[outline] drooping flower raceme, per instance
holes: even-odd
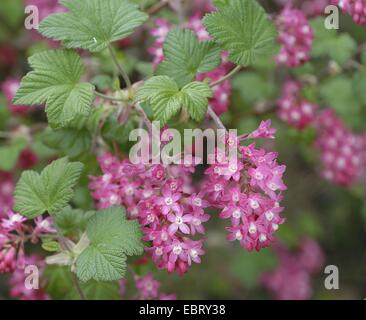
[[[276,270],[265,274],[262,277],[262,283],[274,296],[277,300],[306,300],[311,298],[312,292],[311,278],[312,274],[319,272],[324,263],[324,255],[322,250],[317,242],[311,239],[305,239],[301,242],[299,250],[295,253],[290,252],[281,244],[276,243],[276,249],[279,259],[279,265]]]
[[[191,183],[191,177],[194,166],[171,166],[165,167],[161,165],[139,164],[135,165],[126,159],[121,161],[108,153],[98,159],[104,175],[97,177],[91,177],[90,187],[93,191],[93,197],[97,202],[98,208],[104,208],[116,205],[124,205],[127,209],[130,219],[138,219],[143,228],[145,242],[149,241],[152,245],[145,250],[150,253],[157,266],[170,272],[184,273],[192,263],[200,263],[200,257],[204,254],[202,240],[194,240],[190,238],[197,233],[204,234],[205,230],[202,224],[210,218],[203,210],[207,205],[199,193],[195,193]]]
[[[355,134],[349,130],[341,119],[336,114],[332,109],[328,108],[321,112],[318,117],[316,123],[318,135],[315,145],[321,153],[321,157],[323,165],[322,174],[324,178],[337,184],[345,186],[348,186],[355,182],[365,171],[365,161],[364,156],[365,144],[362,135]]]
[[[15,188],[15,184],[12,173],[0,171],[0,218],[6,216],[7,214],[11,209],[13,205],[13,193]]]
[[[279,204],[282,198],[281,193],[286,187],[282,180],[285,169],[284,165],[278,165],[276,158],[278,154],[256,147],[255,142],[243,147],[239,145],[240,141],[227,135],[226,145],[238,147],[239,152],[237,161],[227,161],[211,165],[205,172],[208,178],[204,188],[212,205],[221,210],[220,218],[230,220],[231,226],[227,228],[229,232],[228,240],[240,242],[241,246],[248,250],[259,250],[270,245],[274,239],[274,233],[285,220],[278,215],[284,210]],[[258,129],[242,139],[263,138],[273,138],[274,131],[270,126],[270,121],[262,123]],[[222,159],[222,151],[218,150],[214,156]]]
[[[278,105],[278,109],[277,113],[280,119],[288,123],[292,126],[298,129],[303,129],[315,121],[316,117],[317,106],[314,104],[304,99],[301,95],[301,87],[300,83],[294,80],[287,80],[284,85],[282,90],[282,94],[280,98],[277,103]]]
[[[358,24],[362,25],[366,25],[366,0],[332,0],[334,4],[338,5],[342,10],[352,16],[354,21]]]
[[[280,51],[276,58],[277,63],[286,65],[290,67],[297,67],[307,62],[310,58],[310,53],[314,36],[313,31],[306,17],[302,11],[286,6],[276,20],[278,26],[279,34],[278,40],[281,45]]]

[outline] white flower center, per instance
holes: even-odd
[[[161,256],[163,253],[163,251],[161,247],[157,247],[159,248],[156,248],[155,253],[156,255]]]
[[[237,219],[239,219],[241,216],[241,211],[237,209],[233,211],[232,216]]]
[[[182,247],[179,245],[175,246],[174,245],[173,252],[175,255],[180,255],[182,252]]]
[[[214,189],[217,193],[218,192],[222,190],[222,185],[220,184],[215,184]]]
[[[255,178],[258,180],[262,180],[263,178],[263,177],[262,173],[261,173],[257,171],[255,174]]]
[[[273,191],[274,191],[278,190],[278,186],[274,183],[272,182],[268,184],[268,187]]]
[[[240,239],[241,241],[243,237],[241,232],[239,231],[237,231],[235,235],[235,238],[240,241]]]
[[[193,225],[197,226],[201,225],[201,220],[196,218],[194,218],[192,222],[193,222]]]
[[[183,220],[181,216],[176,216],[175,223],[179,225],[183,224]]]
[[[251,234],[255,234],[257,231],[257,229],[254,223],[251,223],[249,229],[249,233]]]
[[[267,211],[265,214],[266,218],[268,221],[272,221],[272,220],[274,216],[273,212],[271,211]]]
[[[259,204],[258,201],[251,199],[250,201],[250,205],[252,209],[257,209],[259,208]]]
[[[195,205],[200,207],[201,205],[202,207],[202,200],[199,198],[195,198],[193,201],[193,202]]]
[[[168,206],[173,204],[173,199],[171,197],[167,197],[166,199],[165,197],[165,204],[168,205]]]
[[[193,249],[191,250],[190,251],[190,255],[192,258],[196,258],[198,255],[198,254],[197,250]]]
[[[260,243],[261,242],[265,242],[267,239],[267,238],[265,234],[261,234],[259,238]]]
[[[273,223],[272,226],[272,227],[274,231],[278,230],[279,227],[278,224]]]

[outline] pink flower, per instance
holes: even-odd
[[[10,78],[9,78],[2,83],[1,88],[4,94],[7,101],[8,108],[11,112],[15,114],[22,115],[26,114],[30,109],[31,108],[27,106],[15,105],[13,103],[13,97],[14,99],[16,93],[20,86],[20,81],[16,79]]]
[[[271,120],[261,121],[259,128],[252,132],[249,136],[249,138],[254,139],[263,138],[270,139],[274,139],[275,137],[276,129],[271,127]]]
[[[48,233],[56,233],[57,231],[53,226],[53,221],[51,217],[47,217],[43,219],[41,216],[40,216],[35,219],[35,223],[36,225],[34,229],[34,234],[39,235],[39,234]]]
[[[300,10],[291,8],[290,6],[286,6],[278,17],[277,22],[279,33],[278,41],[282,46],[279,53],[276,58],[277,63],[281,64],[285,64],[290,67],[297,67],[307,62],[310,58],[310,53],[314,36],[312,29],[304,14]]]
[[[210,215],[206,214],[202,211],[195,210],[192,214],[188,214],[187,217],[188,220],[189,218],[189,222],[192,236],[193,235],[197,234],[195,233],[197,232],[201,234],[205,234],[205,232],[204,223],[208,221],[210,219]]]
[[[161,206],[161,211],[163,215],[167,215],[169,213],[173,211],[173,212],[180,213],[181,211],[181,207],[178,203],[178,201],[181,197],[181,193],[174,193],[168,188],[163,188],[162,192],[162,196],[156,199],[156,201],[155,201],[157,205]]]
[[[191,217],[188,215],[183,215],[182,212],[178,212],[175,214],[168,214],[167,218],[171,223],[168,229],[169,234],[171,235],[175,234],[178,230],[184,233],[185,234],[189,234],[190,230],[187,224],[185,223],[189,222]]]
[[[353,17],[353,19],[357,24],[364,25],[366,24],[366,0],[332,0],[333,4],[335,4],[339,6],[343,11],[349,14]]]
[[[159,289],[160,287],[160,283],[156,280],[154,279],[153,275],[150,273],[145,276],[137,279],[136,282],[136,288],[138,289],[138,293],[139,299],[143,300],[152,299],[156,299],[158,296]]]
[[[316,125],[318,136],[314,146],[321,152],[321,159],[323,164],[322,175],[325,179],[334,183],[344,186],[349,186],[355,182],[365,173],[365,154],[364,156],[365,144],[362,135],[358,135],[350,131],[332,109],[328,108],[321,112],[317,118]]]
[[[277,113],[280,119],[281,119],[297,129],[301,130],[307,127],[315,122],[316,116],[317,106],[304,99],[301,95],[301,86],[299,82],[291,80],[287,80],[284,85],[282,95],[278,102],[278,109]]]
[[[6,230],[11,231],[19,230],[23,228],[23,224],[27,219],[21,215],[20,214],[9,211],[8,214],[8,218],[3,218],[1,222],[1,226]]]

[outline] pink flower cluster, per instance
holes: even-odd
[[[155,279],[151,273],[150,273],[145,276],[141,277],[136,276],[135,282],[138,292],[137,299],[140,300],[176,300],[176,295],[174,294],[168,294],[160,293],[160,286],[161,286],[160,282]]]
[[[15,189],[15,183],[13,179],[12,173],[0,171],[0,218],[5,217],[8,212],[9,211],[10,211],[13,205],[13,193]]]
[[[92,195],[100,209],[116,205],[122,205],[126,207],[130,219],[137,219],[143,228],[144,240],[151,242],[151,246],[145,250],[150,253],[155,264],[160,268],[173,272],[184,273],[192,263],[200,263],[200,256],[204,254],[202,240],[194,240],[190,238],[197,234],[204,234],[205,230],[203,226],[204,222],[208,221],[209,217],[204,211],[208,204],[201,193],[195,193],[191,184],[191,176],[194,171],[194,166],[173,166],[165,167],[159,164],[155,165],[133,164],[127,159],[121,161],[109,154],[105,154],[98,159],[104,175],[91,178],[90,188],[94,191]]]
[[[229,232],[228,241],[239,241],[242,247],[248,250],[259,250],[270,245],[274,239],[274,233],[285,220],[278,215],[284,210],[279,204],[282,198],[281,193],[286,187],[282,180],[286,167],[277,163],[277,154],[256,147],[255,143],[245,146],[239,146],[240,140],[228,134],[226,138],[226,145],[230,148],[235,148],[239,151],[235,160],[228,158],[224,161],[226,151],[216,149],[216,163],[210,166],[205,173],[208,177],[208,181],[204,185],[209,200],[213,206],[221,210],[220,219],[230,219],[231,227],[226,228]],[[240,139],[274,138],[275,130],[270,127],[271,123],[269,120],[261,123],[260,127],[252,133]]]
[[[354,21],[358,24],[362,25],[366,25],[366,0],[333,0],[333,3],[337,5],[345,12],[352,16]]]
[[[39,217],[34,220],[34,225],[26,224],[26,218],[17,213],[15,213],[9,210],[6,217],[0,219],[0,273],[4,273],[13,272],[18,267],[24,266],[25,259],[24,250],[24,245],[28,240],[34,243],[38,242],[41,235],[56,232],[56,231],[52,226],[52,221],[50,217],[45,218]]]
[[[363,136],[355,134],[349,130],[343,122],[332,109],[328,108],[319,114],[316,124],[318,133],[316,143],[316,147],[320,150],[323,166],[322,175],[328,180],[343,186],[348,186],[355,182],[364,172],[365,168],[365,158],[364,151],[366,148],[366,144]]]
[[[284,85],[282,91],[282,95],[277,103],[278,107],[277,113],[280,119],[281,119],[297,129],[303,129],[314,122],[316,118],[317,105],[313,104],[306,100],[301,96],[301,87],[300,83],[294,80],[287,80]]]
[[[3,82],[1,86],[1,89],[6,99],[8,108],[10,112],[14,113],[12,114],[22,115],[26,114],[31,108],[28,106],[14,105],[13,103],[13,99],[16,93],[20,86],[20,81],[17,79],[11,78],[9,78]]]
[[[330,4],[331,0],[305,0],[307,1],[299,0],[276,0],[277,3],[282,6],[291,5],[297,8],[298,8],[308,17],[320,16],[324,14],[324,9],[325,11],[326,6]]]
[[[279,53],[276,58],[277,63],[281,64],[285,64],[290,67],[297,67],[307,62],[310,58],[310,53],[314,36],[313,31],[306,17],[302,11],[286,6],[277,18],[277,24],[279,32],[278,42],[282,45]]]
[[[312,274],[319,272],[324,263],[324,255],[322,250],[317,242],[311,239],[304,239],[301,244],[298,252],[294,253],[290,252],[279,243],[277,247],[277,251],[280,261],[278,268],[272,272],[264,274],[262,278],[262,283],[274,296],[277,300],[307,300],[311,298],[312,293],[311,278]]]
[[[156,19],[156,28],[151,30],[151,35],[156,38],[154,45],[149,49],[149,53],[153,55],[154,59],[153,62],[154,68],[163,61],[164,57],[163,50],[163,45],[167,35],[172,27],[170,23],[163,19]],[[227,111],[230,103],[231,87],[230,81],[228,80],[218,85],[213,88],[213,97],[209,103],[211,107],[217,114],[221,114]],[[222,54],[222,64],[216,69],[206,73],[197,74],[197,80],[202,81],[207,78],[211,79],[211,81],[215,81],[225,76],[232,65],[227,61],[227,54]],[[201,19],[202,14],[198,13],[189,18],[185,26],[186,28],[190,29],[196,33],[199,40],[202,41],[209,40],[210,37],[203,25]]]

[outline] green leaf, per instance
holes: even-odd
[[[193,82],[188,84],[179,90],[177,83],[169,77],[165,76],[155,76],[145,82],[144,86],[136,93],[136,101],[146,101],[151,104],[154,114],[154,119],[159,120],[161,125],[165,125],[167,121],[180,111],[182,107],[186,108],[189,114],[194,120],[198,121],[202,120],[207,110],[208,102],[208,98],[212,96],[212,91],[208,84],[203,82]]]
[[[72,209],[69,205],[59,212],[54,216],[54,221],[58,229],[60,229],[63,234],[70,234],[76,231],[85,231],[87,223],[91,217],[95,214],[95,211],[90,211],[84,212],[78,209]]]
[[[314,31],[314,39],[312,49],[312,56],[317,58],[322,57],[329,57],[336,62],[341,65],[347,62],[355,54],[357,47],[357,43],[350,35],[346,34],[337,34],[336,30],[329,30],[324,27],[324,18],[316,18],[311,21],[311,24]],[[333,50],[329,50],[330,47]]]
[[[335,109],[338,114],[344,119],[349,126],[354,127],[363,126],[362,117],[360,117],[360,112],[362,108],[362,104],[359,102],[355,93],[355,88],[353,82],[347,76],[342,75],[327,79],[320,85],[320,94],[326,104]]]
[[[0,170],[7,171],[12,171],[16,165],[20,154],[22,150],[26,147],[27,143],[24,139],[16,139],[9,145],[0,146]]]
[[[182,88],[181,92],[182,94],[182,104],[187,110],[192,119],[197,121],[201,121],[204,117],[207,112],[208,104],[208,98],[212,97],[212,90],[207,83],[203,82],[197,82],[197,81],[188,84]]]
[[[143,251],[143,243],[141,242],[142,234],[138,222],[126,220],[126,216],[124,208],[120,207],[114,207],[97,212],[89,221],[87,225],[87,235],[90,241],[90,245],[81,253],[76,262],[76,270],[78,278],[84,282],[93,279],[99,281],[108,281],[119,280],[124,276],[126,269],[126,263],[127,255],[140,255]]]
[[[125,0],[61,0],[61,4],[70,10],[66,13],[57,13],[50,16],[41,22],[39,29],[40,33],[46,37],[56,40],[62,41],[67,48],[79,48],[88,49],[93,52],[102,51],[112,42],[120,40],[125,38],[132,34],[136,28],[143,24],[147,20],[148,15],[138,10],[138,6],[131,3]]]
[[[81,288],[85,296],[89,300],[120,300],[121,298],[119,291],[119,282],[115,281],[106,282],[100,281],[91,280],[86,283],[82,283]],[[80,299],[79,295],[75,290],[68,296],[72,299]]]
[[[49,147],[54,149],[59,150],[65,155],[71,158],[76,158],[86,153],[90,150],[91,146],[92,137],[89,131],[85,129],[80,129],[68,128],[56,130],[49,128],[42,134],[42,140],[45,145]]]
[[[46,211],[51,214],[55,214],[65,207],[73,195],[73,188],[77,182],[83,168],[83,164],[76,162],[69,163],[68,158],[63,158],[53,162],[44,169],[40,175],[34,171],[24,171],[16,186],[15,193],[15,210],[28,218],[34,218],[42,214]]]
[[[80,296],[75,287],[73,281],[72,274],[69,267],[47,266],[44,274],[46,281],[45,291],[54,299],[59,300],[69,299],[74,300],[80,300]],[[120,299],[118,282],[104,282],[91,280],[85,283],[81,283],[81,288],[87,300],[116,300]]]
[[[58,242],[54,240],[47,238],[46,239],[42,239],[42,247],[45,251],[52,252],[56,252],[61,250],[61,248]]]
[[[175,28],[170,31],[164,44],[164,55],[165,59],[159,66],[157,70],[157,75],[165,75],[170,77],[175,80],[180,87],[181,87],[195,79],[197,73],[207,72],[214,69],[219,66],[221,61],[220,52],[220,48],[212,41],[199,42],[195,33],[192,30]]]
[[[220,44],[223,49],[228,51],[230,61],[240,65],[246,66],[253,65],[260,57],[273,54],[276,48],[276,39],[277,33],[275,27],[262,7],[255,0],[229,0],[220,6],[216,12],[206,15],[203,22],[210,35]]]
[[[161,125],[165,125],[169,119],[171,119],[181,108],[181,98],[178,86],[174,80],[166,76],[155,76],[146,81],[143,87],[137,92],[136,97],[136,101],[147,101],[151,104],[154,114],[154,119],[161,121]]]
[[[50,50],[35,54],[29,58],[29,64],[34,70],[27,74],[23,79],[14,99],[14,104],[25,105],[34,105],[46,103],[46,110],[50,124],[55,127],[64,126],[71,121],[78,115],[88,116],[90,112],[90,107],[94,99],[94,86],[88,83],[79,83],[81,77],[84,71],[84,67],[79,56],[75,52],[67,50]]]

